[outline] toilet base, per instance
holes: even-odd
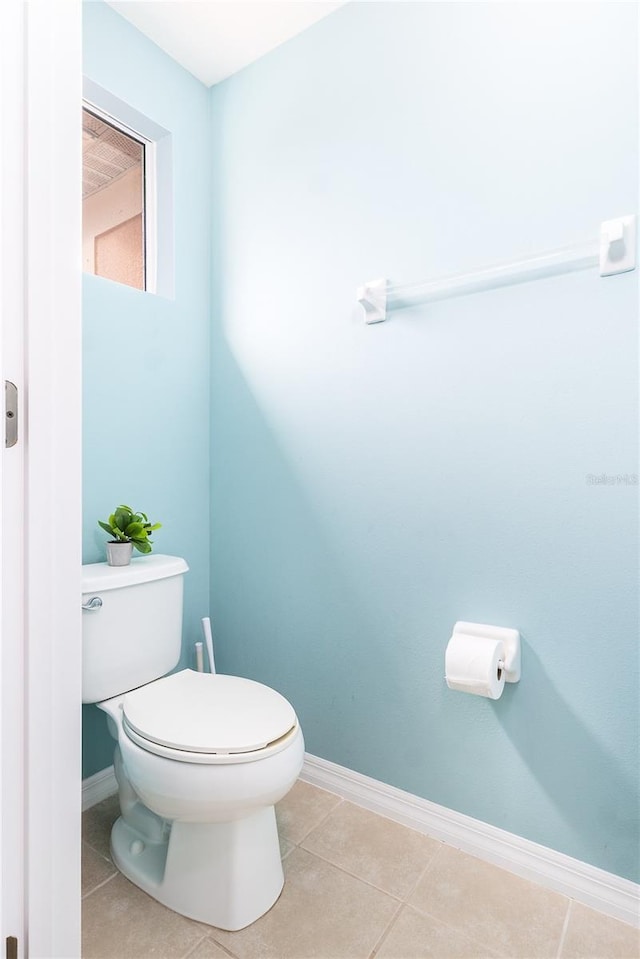
[[[281,893],[284,881],[274,807],[269,805],[244,818],[229,822],[203,823],[173,822],[166,840],[151,841],[119,817],[114,825],[111,836],[111,850],[115,865],[125,876],[155,899],[180,914],[225,930],[235,931],[250,925],[271,908]]]

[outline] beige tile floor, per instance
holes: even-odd
[[[116,797],[109,798],[83,814],[83,959],[328,959],[544,959],[640,959],[640,934],[633,928],[428,837],[344,801],[335,795],[300,781],[277,808],[286,881],[282,895],[270,911],[251,926],[234,934],[191,921],[163,907],[117,873],[109,857],[109,831],[118,811]]]

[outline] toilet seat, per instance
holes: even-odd
[[[285,748],[294,736],[298,725],[293,707],[283,696],[261,683],[235,676],[200,673],[187,669],[156,681],[126,694],[122,701],[123,728],[129,738],[146,751],[182,762],[209,763],[228,763],[245,762],[263,758]]]

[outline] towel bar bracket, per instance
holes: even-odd
[[[603,222],[601,226],[600,253],[600,276],[609,276],[633,270],[636,266],[636,218],[634,214]]]
[[[366,323],[371,324],[385,321],[387,317],[387,279],[379,279],[370,282],[359,288],[357,292],[357,300],[364,310]]]

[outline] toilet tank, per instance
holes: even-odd
[[[82,702],[96,703],[150,682],[166,674],[178,664],[181,650],[183,601],[183,575],[189,569],[184,559],[160,554],[133,559],[129,566],[115,567],[100,563],[82,566],[82,603],[84,607],[97,597],[102,603],[94,603],[92,609],[83,609],[83,679]]]

